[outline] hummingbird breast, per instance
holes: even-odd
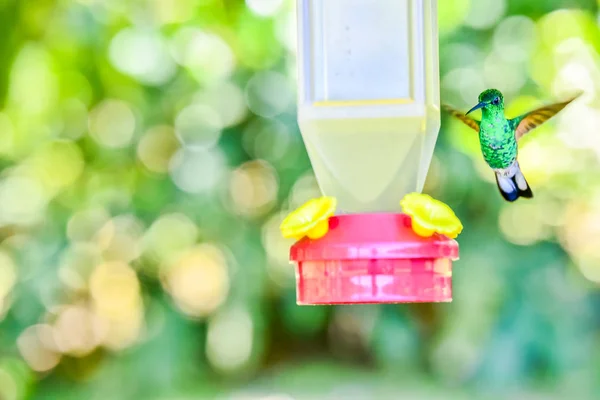
[[[508,121],[484,121],[481,122],[479,136],[481,149],[484,159],[489,166],[494,169],[502,169],[510,167],[517,158],[517,143],[513,132]]]

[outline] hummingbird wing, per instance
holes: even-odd
[[[480,129],[480,122],[465,115],[464,113],[460,112],[452,107],[444,104],[442,104],[442,108],[452,116],[458,119],[473,129],[478,133]]]
[[[554,116],[574,100],[582,94],[580,93],[563,102],[557,103],[543,107],[537,109],[515,118],[510,121],[515,130],[515,138],[518,140],[535,128],[541,125]]]

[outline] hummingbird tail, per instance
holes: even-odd
[[[497,185],[501,194],[506,201],[512,202],[516,201],[519,197],[528,198],[533,198],[533,193],[527,181],[521,171],[518,163],[516,160],[509,168],[495,171]]]

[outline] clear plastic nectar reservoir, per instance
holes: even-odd
[[[325,195],[337,197],[341,213],[393,212],[397,210],[399,200],[408,193],[422,190],[431,160],[440,125],[438,49],[436,0],[298,0],[298,53],[299,83],[298,118],[300,129],[320,187]]]

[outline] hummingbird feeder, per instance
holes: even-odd
[[[299,239],[290,249],[290,260],[296,267],[297,303],[301,305],[377,303],[447,302],[452,301],[452,261],[458,259],[458,244],[454,239],[463,228],[449,206],[421,193],[432,157],[440,126],[438,50],[436,0],[297,0],[298,41],[298,123],[323,197],[311,200],[288,216],[281,226],[283,236]]]

